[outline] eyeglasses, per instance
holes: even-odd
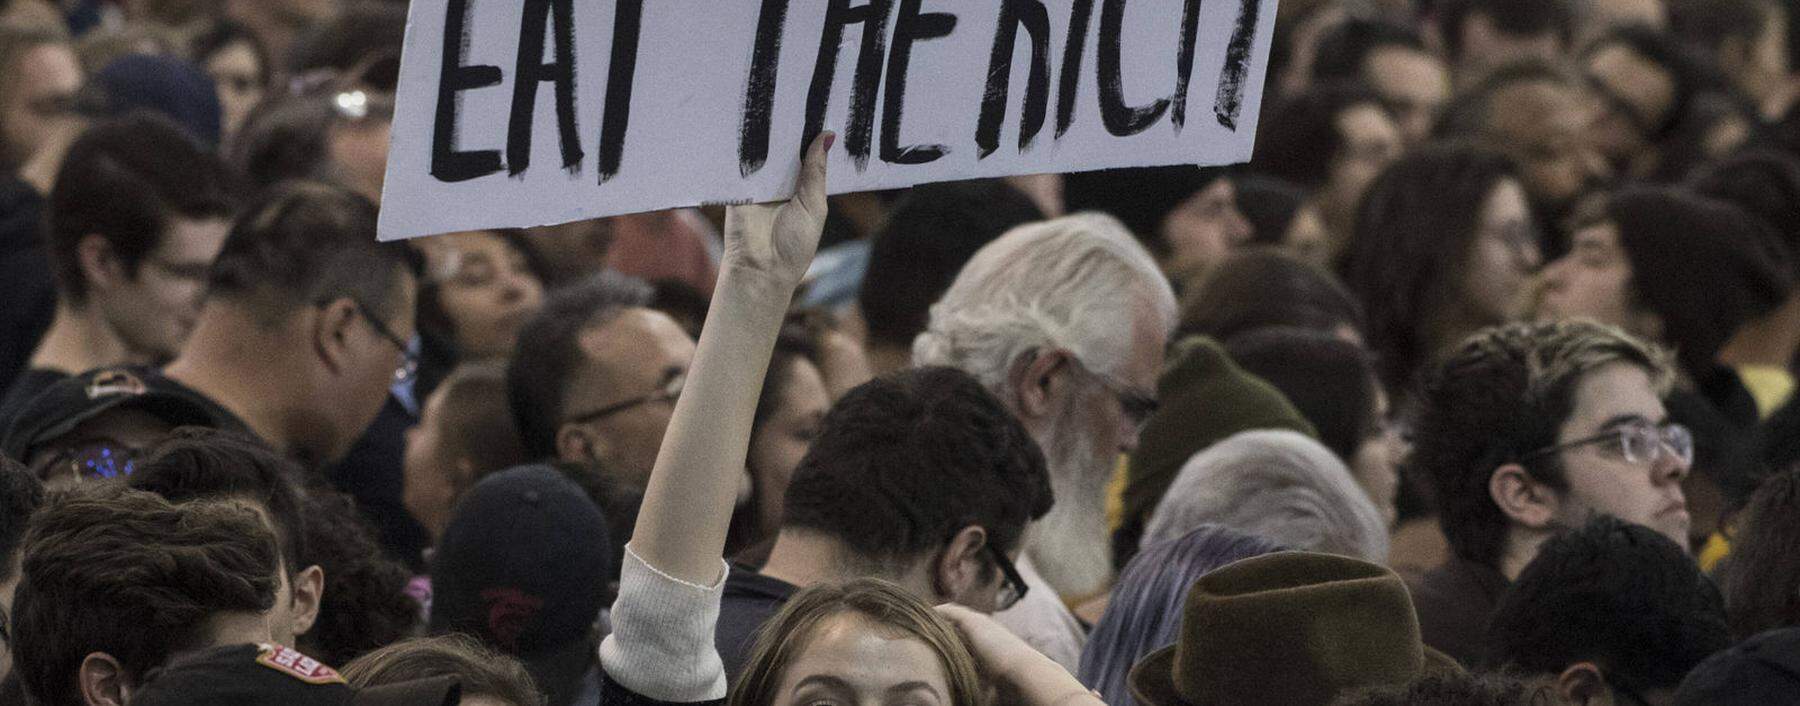
[[[64,470],[78,480],[107,480],[126,477],[135,471],[135,465],[140,456],[139,450],[112,439],[93,439],[73,443],[54,454],[48,460],[37,466],[39,479],[48,480]]]
[[[983,545],[1002,574],[1003,578],[1002,584],[996,596],[996,611],[1006,610],[1017,604],[1027,593],[1029,588],[1011,560],[991,541]]]
[[[607,405],[595,410],[567,417],[565,423],[577,424],[591,422],[646,404],[665,401],[672,402],[678,399],[685,384],[686,371],[675,369],[666,372],[659,387],[654,391],[646,395]]]
[[[356,298],[350,298],[359,315],[370,325],[371,329],[398,349],[402,355],[402,361],[394,374],[394,382],[399,383],[410,382],[416,377],[420,363],[418,354],[413,351],[406,341],[397,335],[379,318],[374,315],[369,307]]]
[[[1079,360],[1072,358],[1073,368],[1089,378],[1101,384],[1118,402],[1125,416],[1137,427],[1141,429],[1151,416],[1159,409],[1160,405],[1153,395],[1139,390],[1127,383],[1109,375],[1092,370]]]
[[[1606,451],[1632,464],[1652,465],[1661,460],[1664,453],[1670,453],[1684,465],[1691,465],[1693,460],[1693,439],[1690,431],[1683,425],[1671,423],[1659,426],[1644,424],[1630,425],[1609,430],[1596,435],[1540,449],[1520,458],[1522,462],[1558,452],[1588,445],[1607,444]]]

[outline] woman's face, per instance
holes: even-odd
[[[1496,183],[1478,214],[1477,230],[1464,267],[1464,297],[1467,304],[1491,325],[1517,320],[1525,314],[1528,305],[1526,293],[1530,277],[1540,264],[1541,259],[1524,190],[1518,181],[1508,178]]]
[[[543,296],[542,284],[529,268],[524,255],[497,234],[486,230],[437,236],[437,245],[426,249],[431,276],[439,283],[438,302],[454,327],[456,347],[465,360],[502,358],[508,356],[525,321],[541,307]]]
[[[930,646],[915,637],[876,625],[858,613],[844,612],[819,622],[808,643],[781,676],[774,706],[951,706],[952,696],[941,660]]]
[[[1352,105],[1337,115],[1335,123],[1342,142],[1331,167],[1329,181],[1322,187],[1318,200],[1328,225],[1345,229],[1341,236],[1348,233],[1348,226],[1354,222],[1354,213],[1368,187],[1381,172],[1401,154],[1403,147],[1399,129],[1383,108],[1374,103]]]
[[[757,494],[759,526],[764,536],[772,537],[779,527],[784,508],[782,501],[793,472],[808,449],[830,404],[829,396],[821,375],[816,366],[803,357],[792,357],[784,386],[776,395],[777,409],[754,431],[747,459]]]
[[[205,70],[216,84],[221,105],[224,130],[225,135],[235,134],[252,108],[262,99],[265,89],[261,79],[263,68],[255,51],[246,42],[237,42],[221,48],[205,60]]]
[[[1570,252],[1546,268],[1544,287],[1538,313],[1542,317],[1554,320],[1585,318],[1633,330],[1635,320],[1631,286],[1632,267],[1620,243],[1619,227],[1610,220],[1581,229],[1574,235]]]

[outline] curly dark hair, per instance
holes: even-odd
[[[1734,637],[1741,640],[1771,629],[1800,626],[1800,557],[1793,548],[1800,545],[1800,470],[1789,470],[1766,480],[1751,498],[1729,556],[1719,573]]]
[[[1043,454],[1018,420],[969,374],[951,368],[923,367],[878,378],[849,391],[826,415],[819,435],[794,472],[786,498],[784,528],[806,528],[839,539],[872,565],[887,565],[936,548],[966,526],[980,525],[997,548],[1006,551],[1018,545],[1027,524],[1049,512],[1053,496]]]
[[[1545,543],[1498,604],[1488,631],[1490,662],[1527,675],[1557,674],[1579,661],[1598,664],[1609,683],[1641,692],[1662,688],[1674,689],[1699,662],[1731,645],[1723,601],[1717,589],[1680,545],[1651,529],[1602,516]]]
[[[301,564],[323,566],[325,581],[318,617],[311,630],[297,639],[299,649],[327,664],[345,664],[361,655],[417,633],[421,620],[421,606],[404,591],[411,577],[403,566],[385,557],[375,539],[375,531],[359,513],[351,497],[331,490],[314,488],[306,501],[306,544],[309,554]]]
[[[100,651],[118,660],[133,684],[177,652],[204,646],[206,618],[221,612],[266,612],[273,606],[278,586],[278,551],[275,538],[256,511],[243,503],[203,501],[176,504],[150,493],[105,483],[54,496],[34,515],[24,543],[21,577],[14,600],[12,620],[15,670],[32,700],[45,706],[82,706],[74,682],[81,662],[88,655]]]

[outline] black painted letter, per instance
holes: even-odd
[[[643,0],[616,0],[613,34],[599,152],[599,182],[604,183],[617,174],[621,161],[629,120],[642,16]]]
[[[896,21],[892,49],[888,60],[883,103],[880,154],[882,161],[898,164],[923,164],[937,159],[949,152],[949,147],[939,144],[901,147],[898,143],[904,108],[907,72],[912,47],[915,42],[945,37],[952,33],[957,21],[956,15],[941,12],[919,13],[921,0],[902,0]]]
[[[1067,39],[1059,77],[1056,137],[1060,138],[1072,124],[1076,98],[1079,91],[1079,79],[1088,29],[1091,19],[1093,0],[1073,0]]]
[[[497,85],[504,79],[499,67],[488,65],[462,66],[461,62],[468,43],[467,13],[470,0],[448,0],[446,22],[443,38],[442,64],[435,115],[430,174],[441,181],[454,183],[477,178],[500,171],[502,166],[498,150],[460,151],[455,149],[457,125],[458,95],[460,91]]]
[[[1001,8],[976,135],[979,157],[985,157],[997,149],[1008,97],[1017,30],[1023,25],[1031,40],[1031,61],[1028,72],[1028,81],[1021,119],[1019,150],[1024,151],[1043,126],[1047,109],[1049,72],[1049,26],[1047,10],[1040,0],[1001,0]]]
[[[740,175],[747,177],[760,169],[767,159],[780,52],[789,2],[785,0],[763,0],[758,22],[751,69],[747,82],[742,123],[740,129]]]
[[[818,56],[808,95],[805,124],[801,144],[806,146],[821,131],[828,106],[839,51],[845,26],[863,23],[863,32],[853,84],[850,121],[844,131],[844,145],[859,170],[865,168],[871,151],[875,101],[881,75],[881,66],[886,50],[886,22],[893,0],[870,0],[862,6],[849,7],[850,0],[830,0]]]
[[[1169,107],[1169,98],[1159,98],[1150,105],[1133,107],[1124,104],[1121,72],[1122,28],[1126,0],[1105,0],[1102,9],[1097,54],[1097,71],[1100,112],[1107,131],[1118,138],[1142,132],[1154,124]]]
[[[1235,132],[1241,108],[1260,8],[1260,0],[1242,0],[1237,23],[1227,47],[1225,64],[1221,72],[1215,104],[1215,115],[1221,125]]]
[[[518,176],[530,165],[533,121],[538,87],[542,81],[555,82],[555,102],[563,167],[572,173],[578,170],[583,154],[576,126],[575,105],[575,70],[572,0],[524,0],[512,107],[508,132],[507,159],[509,175]],[[555,62],[543,64],[545,29],[553,8],[556,28]]]

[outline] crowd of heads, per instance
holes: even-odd
[[[938,704],[1014,703],[973,618],[931,607],[951,603],[986,615],[1111,704],[1779,704],[1800,700],[1800,72],[1800,4],[1789,0],[1291,0],[1278,6],[1252,160],[1239,166],[1175,165],[948,183],[831,197],[820,251],[773,337],[737,479],[714,642],[735,704],[792,704],[798,675],[928,676]],[[401,0],[0,0],[0,623],[0,704],[254,703],[292,693],[335,703],[597,704],[606,681],[603,644],[633,593],[631,538],[706,330],[744,305],[716,300],[729,226],[724,208],[683,209],[531,229],[477,230],[385,244],[375,238],[408,3]]]

